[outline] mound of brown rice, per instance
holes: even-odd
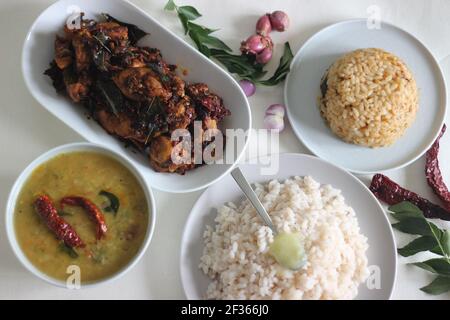
[[[353,51],[341,57],[334,63],[323,77],[321,85],[320,110],[322,115],[334,133],[344,141],[370,147],[381,147],[391,145],[404,134],[406,130],[414,122],[418,107],[418,91],[414,77],[404,62],[394,55],[380,49],[371,48]]]

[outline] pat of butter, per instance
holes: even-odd
[[[302,237],[297,233],[290,233],[282,232],[275,236],[274,241],[270,244],[269,252],[281,266],[293,270],[299,269],[305,265],[306,261],[306,255],[303,244]]]

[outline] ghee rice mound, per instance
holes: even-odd
[[[324,76],[321,84],[320,111],[333,133],[347,142],[370,147],[382,147],[391,145],[404,134],[406,130],[414,122],[418,108],[418,91],[414,77],[404,62],[394,55],[380,49],[371,48],[356,50],[341,57],[333,64]]]
[[[272,231],[265,226],[248,200],[238,204],[229,203],[219,208],[214,227],[207,226],[204,236],[204,250],[199,268],[212,280],[206,292],[206,299],[351,299],[357,295],[358,287],[368,276],[366,251],[368,246],[366,237],[361,234],[355,213],[346,203],[340,191],[329,185],[322,185],[309,177],[296,177],[282,182],[274,180],[264,185],[256,185],[256,192],[280,232],[298,232],[303,236],[307,262],[304,267],[296,271],[289,270],[280,266],[268,252],[273,236]]]

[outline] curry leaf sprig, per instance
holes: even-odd
[[[274,73],[270,78],[263,80],[261,79],[267,72],[262,64],[257,63],[254,57],[242,54],[238,55],[232,53],[232,49],[220,39],[212,35],[218,29],[211,29],[192,22],[202,16],[193,6],[177,6],[173,0],[169,0],[163,9],[176,12],[185,32],[192,40],[200,52],[209,58],[213,58],[220,62],[231,73],[236,74],[239,78],[250,80],[257,84],[268,86],[273,86],[283,81],[286,77],[290,70],[290,66],[293,56],[290,46],[287,41],[284,45],[284,51],[279,63],[278,67]]]
[[[408,257],[420,252],[428,251],[439,256],[422,262],[417,262],[412,264],[425,270],[437,275],[437,276],[431,283],[420,289],[429,294],[438,295],[450,291],[450,230],[444,230],[427,220],[424,216],[421,210],[410,202],[402,202],[388,208],[391,214],[398,222],[391,225],[396,229],[405,233],[419,236],[404,247],[398,249],[398,253],[404,257]]]

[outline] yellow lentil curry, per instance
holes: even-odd
[[[17,239],[22,250],[31,263],[50,277],[65,281],[69,275],[68,266],[75,265],[80,268],[81,283],[94,282],[108,277],[116,273],[126,266],[138,252],[144,240],[148,226],[148,207],[146,197],[137,179],[126,167],[111,157],[95,152],[71,152],[56,156],[35,169],[25,183],[16,203],[14,222]],[[83,247],[71,247],[64,243],[48,225],[46,219],[39,215],[34,204],[37,198],[42,195],[46,195],[51,199],[59,217],[73,228],[84,243]],[[97,238],[95,219],[86,212],[86,208],[75,206],[65,206],[61,209],[60,200],[69,196],[77,196],[87,199],[99,209],[99,214],[103,216],[107,229],[103,237]]]

